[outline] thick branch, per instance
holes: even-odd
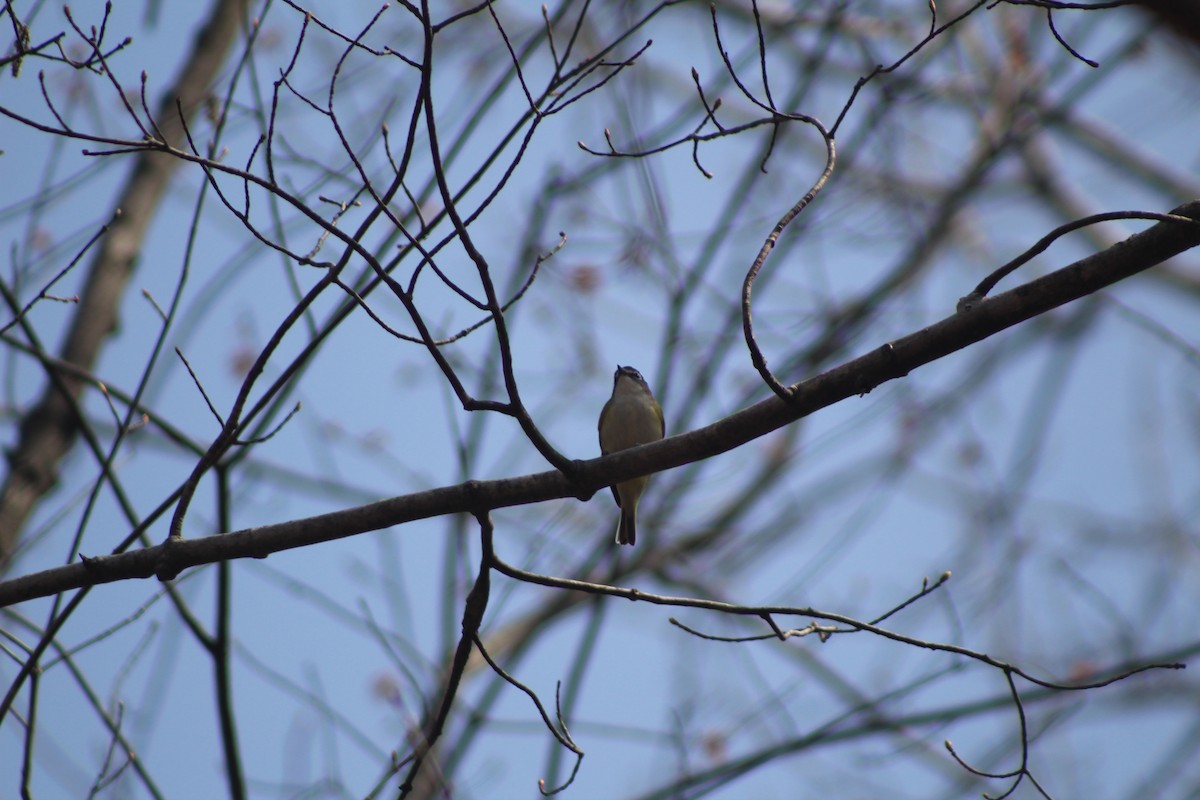
[[[132,578],[170,579],[186,568],[236,558],[257,557],[445,514],[480,511],[570,497],[587,498],[598,489],[629,478],[674,467],[724,453],[830,405],[872,389],[1038,315],[1088,295],[1200,245],[1200,225],[1162,221],[1112,247],[1045,276],[988,299],[932,325],[796,385],[791,403],[772,397],[710,425],[657,442],[577,464],[573,482],[557,471],[491,481],[469,482],[304,519],[195,539],[181,540],[135,552],[91,559],[0,583],[0,607],[85,586]],[[1175,209],[1174,214],[1200,221],[1200,200]]]
[[[168,154],[148,150],[141,152],[116,204],[120,211],[90,265],[84,289],[68,335],[62,347],[60,359],[90,371],[107,336],[116,329],[119,305],[153,215],[179,162]],[[59,465],[77,436],[79,421],[71,411],[72,404],[51,381],[38,401],[22,419],[19,439],[9,457],[10,468],[0,492],[0,569],[6,564],[17,544],[21,530],[36,504],[56,483]],[[155,122],[164,139],[173,146],[183,145],[183,133],[177,110],[180,106],[190,117],[200,109],[244,16],[245,0],[216,0],[206,26],[196,34],[190,56],[182,66],[175,85],[163,95]],[[74,399],[79,397],[83,384],[69,377],[67,385]]]

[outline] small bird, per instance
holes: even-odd
[[[646,381],[637,369],[627,366],[618,366],[614,374],[614,382],[612,395],[601,411],[598,426],[600,447],[603,455],[663,439],[665,428],[662,410]],[[636,516],[638,503],[648,483],[648,475],[611,486],[621,513],[615,539],[618,545],[634,545],[636,540]]]

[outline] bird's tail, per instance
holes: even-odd
[[[629,508],[622,508],[619,523],[616,534],[615,540],[618,545],[634,545],[636,541],[636,504]]]

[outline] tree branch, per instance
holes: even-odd
[[[87,281],[60,356],[62,360],[90,371],[106,338],[118,325],[118,308],[150,224],[170,178],[180,162],[168,154],[147,150],[141,152],[115,206],[122,212],[112,224],[88,270]],[[25,523],[39,500],[56,484],[59,464],[75,441],[79,422],[72,412],[72,402],[52,383],[48,383],[39,401],[22,417],[19,438],[9,457],[10,469],[0,490],[0,571],[5,567],[17,543]],[[200,109],[244,17],[245,0],[216,0],[205,26],[195,37],[191,54],[181,67],[177,81],[162,97],[158,117],[165,140],[175,147],[183,143],[183,125],[176,115],[177,104],[191,117]],[[67,377],[71,398],[78,399],[84,384]]]
[[[0,583],[0,607],[77,588],[133,578],[172,579],[186,568],[238,558],[257,557],[440,515],[501,508],[570,497],[583,499],[614,483],[719,455],[847,398],[868,393],[874,388],[1027,320],[1123,280],[1200,244],[1200,225],[1163,221],[1105,250],[1007,292],[983,300],[965,310],[793,386],[791,403],[774,396],[707,426],[657,442],[578,463],[571,479],[556,471],[488,481],[471,481],[308,518],[195,539],[182,539],[134,552],[86,559],[83,563],[58,567]],[[1200,221],[1200,200],[1176,208],[1172,214]]]

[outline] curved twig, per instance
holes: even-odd
[[[751,304],[753,286],[763,266],[785,228],[812,202],[831,176],[836,162],[836,148],[834,139],[815,118],[801,116],[794,118],[817,128],[825,143],[827,151],[826,165],[818,179],[804,196],[783,215],[767,237],[754,260],[743,281],[741,302],[743,334],[754,366],[764,381],[778,397],[790,402],[795,396],[793,389],[783,385],[770,370],[754,335]]]
[[[1127,219],[1142,219],[1160,222],[1177,222],[1200,227],[1200,220],[1174,213],[1165,214],[1139,211],[1117,211],[1092,215],[1061,225],[1044,236],[1028,250],[992,272],[969,293],[958,300],[957,309],[960,313],[969,310],[989,294],[992,289],[1003,279],[1049,248],[1052,243],[1066,234],[1085,227],[1102,222]]]

